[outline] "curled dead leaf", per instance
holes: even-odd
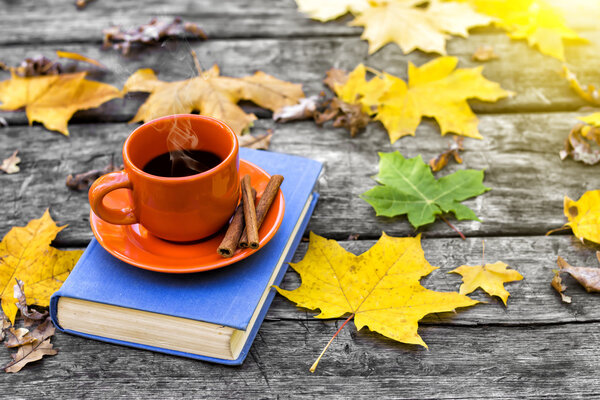
[[[37,321],[44,320],[48,316],[48,312],[41,313],[34,309],[30,309],[27,304],[27,301],[24,290],[24,284],[22,280],[16,279],[16,283],[13,288],[14,290],[13,297],[18,300],[16,305],[19,310],[25,321],[25,326],[29,326],[33,325]]]
[[[6,173],[7,174],[12,174],[16,173],[20,171],[20,169],[18,165],[20,163],[21,159],[17,156],[19,150],[15,150],[11,156],[3,160],[1,165],[0,166],[0,170]]]
[[[11,327],[7,330],[6,335],[6,340],[4,344],[8,348],[13,348],[23,346],[23,345],[33,343],[36,339],[31,335],[29,330],[25,328],[20,328],[16,329]]]
[[[290,105],[283,107],[277,112],[273,114],[273,120],[283,123],[298,120],[312,119],[323,103],[323,97],[319,96],[312,96],[307,98],[302,98],[298,100],[298,104]]]
[[[12,324],[2,310],[0,308],[0,341],[4,340],[5,336],[5,332],[12,327]]]
[[[576,161],[580,161],[586,164],[591,165],[597,164],[600,160],[600,127],[594,127],[582,124],[577,124],[570,132],[566,140],[565,141],[564,148],[559,154],[562,161],[569,156]]]
[[[123,169],[123,165],[119,166],[116,166],[111,162],[108,166],[103,169],[94,169],[86,172],[80,173],[75,175],[71,174],[66,178],[66,186],[70,189],[80,191],[88,190],[94,181],[101,176],[108,173],[118,171]]]
[[[449,149],[429,161],[429,164],[433,172],[437,172],[444,168],[447,164],[452,156],[457,163],[462,164],[462,159],[458,151],[464,150],[463,145],[464,138],[457,136],[453,136],[454,143],[449,143]]]
[[[562,283],[562,281],[559,270],[553,270],[554,274],[554,276],[551,282],[551,286],[560,294],[561,298],[562,301],[566,303],[571,303],[573,299],[569,296],[568,296],[563,293],[567,288],[567,286]]]
[[[342,127],[350,132],[351,137],[355,137],[357,133],[363,130],[371,120],[371,117],[365,112],[360,104],[350,104],[336,97],[324,103],[325,108],[323,112],[316,112],[314,118],[318,126],[328,121],[333,120],[333,127]]]
[[[55,328],[49,316],[32,331],[21,328],[15,330],[11,328],[10,330],[14,337],[9,339],[11,345],[6,347],[19,347],[17,353],[11,354],[13,360],[4,366],[5,372],[13,373],[20,371],[26,364],[40,359],[46,355],[53,355],[57,354],[57,349],[53,349],[53,345],[50,343],[51,339],[55,332]]]
[[[143,24],[136,28],[128,29],[124,29],[118,26],[114,26],[103,30],[102,32],[104,36],[103,43],[103,48],[112,48],[120,51],[123,55],[127,55],[131,50],[132,45],[157,45],[163,40],[169,38],[175,38],[192,37],[206,40],[207,37],[203,30],[193,23],[184,23],[180,17],[175,17],[172,22],[160,21],[153,17],[148,24]]]
[[[6,373],[17,373],[28,363],[39,360],[46,355],[56,355],[59,351],[53,348],[53,346],[50,342],[50,338],[44,341],[36,343],[28,344],[21,346],[16,354],[12,354],[13,360],[3,367]]]
[[[480,45],[472,55],[472,60],[475,61],[484,62],[499,58],[497,54],[495,52],[493,47],[489,45]]]
[[[569,264],[559,255],[557,259],[557,264],[560,269],[560,272],[565,272],[569,274],[574,278],[585,288],[587,292],[600,292],[600,268],[582,267],[574,267]],[[599,263],[600,261],[600,252],[596,253]]]

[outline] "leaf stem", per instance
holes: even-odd
[[[460,235],[460,237],[464,240],[466,240],[466,238],[463,233],[459,230],[447,220],[444,216],[440,216],[441,219],[451,228]]]
[[[556,232],[562,231],[564,230],[571,229],[571,227],[566,225],[564,226],[559,228],[553,229],[549,231],[544,235],[547,236],[548,236]]]
[[[202,68],[198,59],[196,52],[193,50],[191,50],[191,54],[193,58],[194,64],[197,71],[199,77],[202,73]]]
[[[335,338],[340,332],[347,323],[353,318],[355,314],[353,312],[344,322],[339,328],[329,341],[319,356],[313,364],[310,369],[310,373],[314,373],[320,361],[324,354]]]

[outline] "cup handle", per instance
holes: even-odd
[[[132,206],[125,207],[120,209],[112,209],[107,207],[103,204],[103,200],[106,195],[112,191],[121,188],[132,189],[132,184],[126,172],[124,171],[118,171],[103,175],[96,180],[91,187],[88,194],[90,206],[95,214],[103,220],[112,224],[121,225],[128,225],[138,223],[137,219],[134,214]]]

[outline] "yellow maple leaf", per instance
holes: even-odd
[[[76,111],[94,108],[108,101],[121,96],[120,90],[110,85],[100,82],[85,80],[86,72],[45,76],[22,77],[17,75],[13,69],[10,79],[0,82],[0,110],[16,110],[24,106],[30,125],[34,122],[41,122],[47,129],[57,131],[69,135],[67,123]]]
[[[330,20],[335,19],[349,12],[358,13],[369,7],[369,0],[330,0],[326,1],[318,0],[296,0],[297,5],[299,10],[304,13],[309,15],[310,18],[324,22]]]
[[[553,6],[544,0],[467,0],[476,11],[493,17],[496,25],[507,31],[508,35],[514,39],[525,39],[531,47],[537,47],[541,53],[557,58],[564,61],[564,50],[563,39],[581,42],[587,42],[574,31],[566,26],[565,20],[559,9]]]
[[[13,287],[17,278],[24,282],[25,293],[28,304],[34,304],[45,307],[49,305],[49,299],[52,293],[60,287],[83,252],[79,250],[64,251],[51,247],[50,244],[55,237],[65,226],[58,227],[51,217],[47,209],[42,218],[32,220],[24,227],[13,227],[4,237],[0,245],[0,293],[2,310],[13,324],[17,312],[16,301],[13,297]]]
[[[481,288],[490,295],[500,297],[506,306],[508,297],[510,294],[504,287],[504,283],[515,281],[522,280],[523,276],[515,270],[507,270],[508,265],[502,262],[497,262],[493,264],[478,265],[474,266],[463,265],[449,272],[459,274],[463,277],[463,283],[459,289],[459,293],[465,295],[474,291],[478,288]]]
[[[437,58],[419,67],[409,63],[408,72],[408,83],[397,77],[386,73],[380,74],[369,81],[365,79],[366,68],[361,64],[350,74],[345,84],[335,86],[335,91],[345,102],[362,104],[366,110],[376,113],[375,119],[381,121],[387,131],[392,143],[401,137],[414,134],[423,116],[435,118],[440,126],[442,136],[449,132],[468,137],[481,138],[478,128],[478,120],[466,101],[473,98],[488,101],[493,101],[514,94],[501,88],[499,84],[488,80],[482,76],[482,67],[455,70],[458,61],[456,57],[445,56]]]
[[[583,242],[584,239],[600,244],[600,190],[586,191],[579,200],[574,201],[567,196],[564,199],[564,214],[569,221],[564,225],[571,228],[575,236]]]
[[[173,114],[190,113],[197,110],[204,115],[211,116],[224,121],[239,135],[249,128],[256,118],[254,114],[246,114],[236,103],[241,100],[249,100],[260,106],[276,112],[285,106],[296,104],[300,98],[304,97],[301,85],[279,80],[260,71],[251,76],[240,78],[235,78],[220,76],[218,65],[214,65],[211,69],[201,72],[199,76],[187,80],[172,82],[164,82],[159,80],[151,69],[140,69],[130,76],[124,86],[123,92],[151,92],[150,96],[140,108],[131,122],[147,121],[160,117]]]
[[[417,49],[446,55],[445,45],[448,34],[464,37],[468,36],[468,29],[478,26],[484,26],[491,23],[491,18],[476,12],[466,4],[452,2],[444,3],[435,0],[431,0],[426,8],[414,7],[411,5],[424,2],[390,1],[371,3],[370,7],[363,9],[361,14],[349,25],[358,26],[364,26],[364,31],[361,37],[369,42],[369,54],[372,54],[388,43],[395,42],[400,46],[405,54]]]
[[[350,312],[353,316],[358,330],[365,326],[388,337],[401,342],[427,346],[417,332],[419,320],[429,313],[452,311],[456,308],[474,305],[478,302],[455,292],[438,292],[427,289],[420,284],[420,279],[438,268],[430,265],[425,258],[420,241],[420,235],[415,238],[394,238],[383,233],[377,243],[366,252],[357,256],[344,250],[336,241],[323,238],[311,232],[309,248],[303,260],[299,263],[289,264],[301,275],[302,283],[300,287],[292,291],[277,288],[278,292],[299,306],[311,309],[320,309],[321,313],[316,318],[336,318]]]
[[[594,126],[600,127],[600,112],[597,112],[584,117],[578,117],[580,120]]]
[[[600,105],[600,92],[596,86],[589,84],[584,87],[579,81],[574,73],[568,69],[567,65],[563,65],[562,72],[562,76],[568,81],[571,88],[582,98],[592,104],[596,105]],[[600,127],[600,112],[597,112],[584,117],[579,117],[577,118],[591,125]]]

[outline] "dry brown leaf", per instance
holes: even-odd
[[[29,330],[25,328],[20,328],[16,329],[11,327],[7,331],[6,336],[5,347],[10,348],[18,347],[35,342],[36,339],[31,335]]]
[[[475,61],[484,62],[499,58],[497,54],[495,52],[493,47],[489,45],[480,45],[472,55],[472,60]]]
[[[280,80],[261,71],[257,71],[254,75],[241,78],[221,76],[217,64],[207,71],[199,71],[200,75],[187,80],[171,82],[165,82],[158,80],[152,69],[141,69],[130,76],[124,86],[123,92],[151,92],[150,96],[140,107],[136,115],[131,122],[147,121],[163,116],[198,111],[203,115],[211,116],[225,122],[233,129],[236,134],[240,135],[248,129],[256,118],[254,114],[246,114],[237,104],[240,100],[249,100],[261,107],[277,112],[285,106],[297,104],[298,100],[305,97],[301,85]]]
[[[554,274],[554,276],[551,282],[551,286],[560,294],[561,298],[562,301],[566,303],[571,303],[572,299],[571,297],[564,294],[563,292],[567,289],[567,285],[563,285],[559,270],[553,270]]]
[[[571,131],[565,141],[564,149],[559,152],[561,160],[570,157],[576,161],[580,161],[586,164],[591,165],[597,164],[600,160],[600,127],[594,127],[582,124],[577,124]]]
[[[329,89],[335,93],[336,87],[343,85],[347,82],[348,78],[348,73],[342,69],[330,68],[326,73],[326,77],[323,81],[329,88]]]
[[[249,148],[254,149],[264,150],[268,150],[273,133],[268,131],[268,132],[264,134],[254,135],[244,135],[238,138],[239,144],[240,146]]]
[[[108,173],[118,171],[123,169],[123,165],[119,166],[116,166],[111,162],[106,168],[102,169],[95,169],[85,172],[74,175],[70,174],[66,179],[66,186],[70,189],[80,191],[88,190],[94,181],[101,176]]]
[[[15,150],[11,156],[3,160],[1,165],[0,166],[0,170],[6,173],[7,174],[13,174],[19,172],[20,170],[19,166],[16,164],[19,164],[21,160],[17,155],[19,150]]]
[[[46,355],[55,355],[58,353],[58,349],[53,349],[53,345],[50,343],[50,339],[44,340],[46,341],[21,346],[16,354],[12,354],[13,360],[4,367],[5,372],[10,373],[17,373],[28,363],[39,360]]]
[[[163,40],[169,38],[177,38],[192,37],[206,40],[207,37],[203,30],[193,23],[188,22],[184,23],[180,17],[175,17],[172,22],[160,21],[154,17],[149,23],[130,29],[123,29],[117,25],[103,30],[102,32],[104,36],[103,43],[103,47],[107,48],[111,47],[126,55],[131,51],[132,44],[145,45],[157,45]]]
[[[42,55],[39,55],[25,58],[17,67],[12,69],[18,76],[25,77],[56,75],[68,72],[74,72],[76,68],[70,68],[63,66],[60,62],[52,60]],[[63,58],[72,60],[85,62],[103,69],[107,69],[103,64],[96,60],[78,53],[61,51],[60,50],[55,52],[59,58]]]
[[[359,132],[363,130],[371,120],[371,117],[365,112],[360,104],[353,104],[347,103],[339,98],[335,97],[324,103],[325,109],[323,112],[316,112],[314,117],[317,125],[321,125],[327,121],[334,120],[333,125],[335,127],[342,127],[348,130],[353,138]]]
[[[308,98],[300,98],[298,104],[286,106],[277,112],[273,114],[273,120],[283,123],[298,120],[312,119],[323,103],[323,98],[320,96],[312,96]]]
[[[13,297],[18,300],[16,305],[25,321],[25,326],[29,326],[33,325],[37,321],[45,320],[48,315],[48,312],[41,313],[34,309],[30,309],[27,305],[27,301],[23,287],[24,285],[23,281],[16,279],[17,283],[13,287],[14,290]]]
[[[560,268],[560,272],[565,272],[569,274],[574,278],[589,292],[600,292],[600,268],[580,267],[574,267],[568,264],[562,257],[558,256],[557,260],[557,264]],[[599,263],[600,261],[600,252],[596,253]]]
[[[58,63],[42,55],[38,55],[33,57],[28,57],[23,60],[18,67],[13,69],[18,76],[27,77],[51,75],[56,75],[62,72],[62,66]]]
[[[5,332],[12,327],[12,325],[7,317],[1,309],[0,310],[0,341],[4,340],[5,336]]]
[[[463,146],[463,142],[464,138],[457,136],[453,136],[454,143],[450,143],[449,149],[429,161],[429,164],[433,172],[437,172],[444,168],[447,164],[452,156],[457,163],[462,164],[462,159],[458,151],[464,150]]]
[[[53,349],[53,346],[50,341],[55,332],[55,328],[49,316],[32,331],[27,331],[26,329],[12,330],[11,334],[14,330],[14,339],[11,339],[11,344],[19,347],[17,353],[11,355],[13,360],[4,367],[5,371],[12,373],[20,371],[26,364],[40,359],[45,355],[53,355],[57,354],[57,349]]]
[[[30,335],[35,338],[36,341],[44,341],[52,337],[55,333],[56,329],[52,322],[50,317],[47,317],[43,322],[36,326],[36,328],[32,331],[31,331]]]

